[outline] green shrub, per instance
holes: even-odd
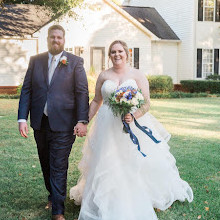
[[[189,92],[194,93],[207,92],[212,94],[219,93],[220,93],[220,81],[214,80],[183,80],[179,82],[181,83],[183,90]]]
[[[220,80],[220,75],[216,74],[212,75],[210,75],[206,77],[206,80]]]
[[[188,98],[209,97],[219,97],[220,95],[220,94],[211,95],[207,93],[189,93],[178,91],[173,91],[175,92],[165,93],[151,93],[150,96],[151,98],[156,99],[160,99],[177,98]]]
[[[88,84],[89,92],[90,93],[95,93],[96,79],[96,78],[90,75],[87,75]]]
[[[89,75],[93,77],[96,77],[96,71],[94,66],[92,65],[89,70],[89,73],[86,75]]]
[[[23,84],[20,84],[17,88],[17,95],[20,95],[21,93],[21,91]]]
[[[151,93],[156,93],[160,92],[161,93],[168,92],[172,92],[173,90],[173,82],[171,77],[169,76],[162,75],[158,76],[154,76],[150,75],[151,76],[147,76],[149,82],[150,90]]]
[[[20,97],[20,95],[16,94],[0,94],[0,99],[19,99]]]

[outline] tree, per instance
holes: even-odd
[[[44,6],[45,10],[48,13],[53,17],[56,17],[65,13],[68,13],[70,17],[75,15],[74,11],[69,10],[77,6],[83,5],[82,4],[84,0],[0,0],[0,4],[3,9],[4,9],[4,5],[11,4],[30,4]]]

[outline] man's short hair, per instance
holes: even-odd
[[[48,32],[48,37],[50,33],[52,30],[61,30],[63,33],[64,38],[65,36],[65,32],[64,28],[60,25],[53,25],[49,27]]]

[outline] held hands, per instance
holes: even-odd
[[[74,135],[78,135],[76,136],[81,137],[86,136],[87,132],[87,124],[84,124],[80,122],[78,122],[74,128]]]
[[[22,137],[27,138],[28,138],[28,127],[27,122],[20,122],[18,123],[19,129],[19,131]]]
[[[129,113],[127,113],[124,118],[124,121],[129,124],[132,122],[133,122],[133,116]]]

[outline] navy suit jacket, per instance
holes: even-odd
[[[40,130],[41,126],[41,120],[43,115],[45,103],[47,102],[48,118],[52,131],[72,131],[77,122],[81,120],[88,121],[89,100],[88,93],[88,84],[86,74],[83,65],[83,59],[74,55],[64,51],[62,55],[67,57],[68,65],[58,64],[56,68],[50,84],[48,82],[48,52],[37,55],[30,58],[29,66],[24,80],[20,98],[18,114],[18,119],[27,119],[30,110],[30,119],[31,127],[35,130]]]

